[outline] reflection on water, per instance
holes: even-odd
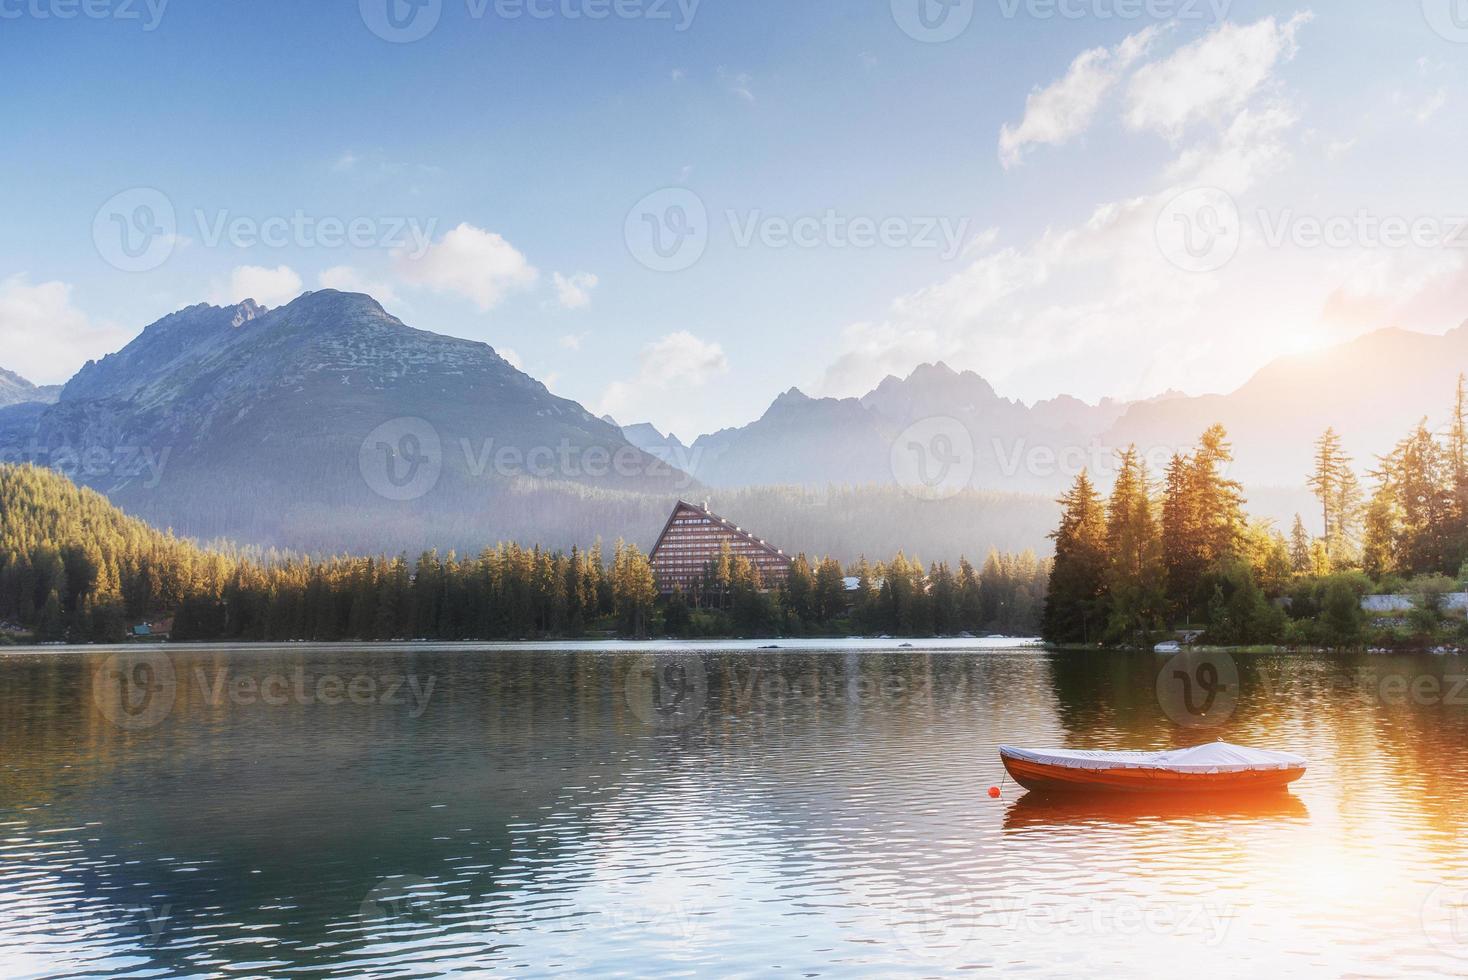
[[[936,975],[977,967],[1048,974],[1230,975],[1442,974],[1468,972],[1468,860],[1463,753],[1468,726],[1468,662],[1448,657],[1240,657],[1228,711],[1183,724],[1158,692],[1162,658],[1021,650],[633,651],[302,647],[25,654],[0,658],[0,975],[439,975],[450,971],[752,974],[777,970],[819,975]],[[1085,748],[1169,748],[1218,739],[1302,751],[1313,765],[1291,794],[1242,801],[1040,800],[1009,786],[993,801],[998,743]]]
[[[1122,794],[1107,795],[1045,794],[1023,794],[1009,806],[1005,814],[1004,827],[1006,831],[1034,830],[1042,832],[1051,828],[1069,825],[1103,828],[1113,825],[1157,823],[1206,823],[1217,828],[1232,823],[1262,823],[1275,824],[1288,819],[1305,820],[1309,814],[1305,803],[1292,793],[1265,792],[1234,797],[1217,794],[1197,794],[1183,797]]]

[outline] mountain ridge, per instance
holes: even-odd
[[[16,373],[0,367],[0,407],[30,404],[53,404],[59,396],[62,386],[56,385],[38,386]]]
[[[689,485],[688,477],[633,446],[612,426],[517,369],[486,344],[410,328],[365,294],[319,289],[271,311],[251,301],[227,307],[197,304],[152,322],[123,349],[84,366],[40,416],[8,409],[0,422],[0,444],[71,463],[77,481],[102,491],[132,514],[197,538],[223,537],[309,549],[368,544],[451,546],[467,540],[535,536],[552,545],[582,538],[585,527],[569,527],[555,505],[591,492],[652,492],[674,496]]]

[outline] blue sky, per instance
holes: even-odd
[[[176,307],[252,295],[271,306],[321,284],[368,289],[411,326],[488,341],[560,393],[627,422],[650,420],[685,437],[754,419],[786,387],[846,396],[937,357],[987,376],[1003,394],[1031,401],[1065,391],[1088,398],[1229,389],[1273,355],[1311,349],[1388,323],[1439,332],[1468,318],[1465,248],[1419,235],[1406,244],[1376,242],[1381,221],[1436,222],[1447,239],[1461,214],[1467,36],[1429,0],[1312,5],[1196,0],[959,0],[967,26],[936,44],[909,36],[917,1],[622,0],[625,15],[589,20],[599,0],[555,0],[534,17],[490,0],[441,0],[433,30],[409,43],[389,42],[368,27],[387,0],[311,3],[90,0],[92,14],[64,18],[81,0],[0,0],[1,147],[0,365],[54,383]],[[649,268],[636,207],[665,224],[691,191],[703,229],[665,271]],[[1167,228],[1212,230],[1223,213],[1223,254],[1177,256]],[[130,258],[106,238],[145,216],[158,250]],[[355,246],[323,232],[319,221],[358,225]],[[859,248],[861,226],[886,228],[881,242]],[[309,220],[266,244],[254,232]],[[1317,223],[1339,233],[1326,245],[1311,236]]]

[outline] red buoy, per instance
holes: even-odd
[[[1001,793],[999,786],[991,786],[988,791],[989,796],[996,799],[1000,797]]]

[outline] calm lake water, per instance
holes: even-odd
[[[284,648],[52,651],[0,655],[0,976],[414,976],[468,974],[931,976],[974,970],[1040,976],[1388,976],[1468,973],[1468,661],[1438,657],[1240,656],[1205,665],[1150,656],[1055,653],[975,640],[902,649],[839,649],[487,647]],[[1290,795],[1229,805],[1034,800],[1008,782],[999,801],[985,792],[1001,778],[996,745],[1165,748],[1219,739],[1304,752],[1313,766]]]

